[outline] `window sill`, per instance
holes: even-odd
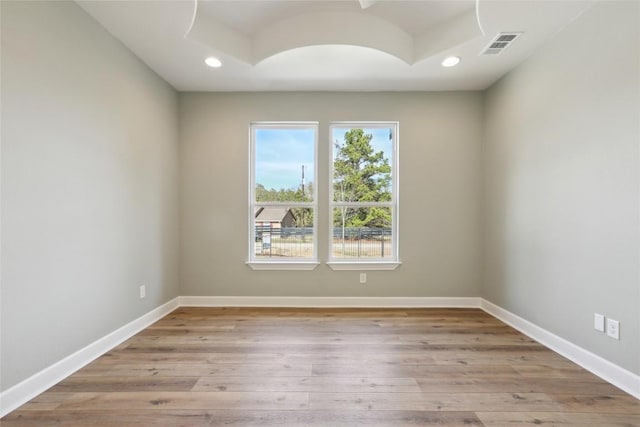
[[[331,269],[336,271],[357,270],[394,270],[401,265],[401,261],[331,261],[326,263]]]
[[[303,270],[309,271],[313,270],[321,263],[316,260],[312,260],[308,261],[289,261],[283,262],[261,261],[249,261],[245,263],[253,270],[268,270],[275,271],[280,270],[305,271]]]

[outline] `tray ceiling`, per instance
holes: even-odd
[[[254,1],[205,1],[201,0],[167,1],[77,1],[81,7],[175,88],[182,91],[202,91],[331,90],[335,91],[470,90],[484,89],[523,60],[592,5],[592,1],[487,1],[479,0],[437,1],[387,1],[383,0],[305,1],[270,0]],[[522,33],[508,49],[498,55],[481,55],[501,31]],[[441,67],[442,60],[451,55],[461,57],[459,66],[448,68]],[[219,57],[223,66],[214,69],[204,65],[204,59],[210,56]]]

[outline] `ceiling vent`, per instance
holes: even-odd
[[[498,34],[492,41],[481,53],[481,55],[498,55],[502,53],[505,49],[513,43],[513,41],[523,34],[522,32],[504,32]]]

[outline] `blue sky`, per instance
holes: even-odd
[[[257,129],[255,142],[256,162],[256,184],[262,184],[268,189],[287,189],[300,187],[301,182],[301,167],[305,165],[305,183],[315,182],[314,158],[315,154],[314,145],[314,129],[295,129]]]
[[[256,171],[256,183],[264,185],[266,189],[299,188],[301,181],[301,166],[305,165],[305,183],[315,182],[314,157],[314,130],[310,128],[300,128],[278,129],[258,128],[255,135]],[[389,138],[389,128],[364,128],[365,133],[373,135],[372,144],[375,151],[384,151],[386,159],[392,160],[392,142]],[[343,141],[344,135],[350,128],[333,128],[332,141]],[[326,145],[320,143],[319,150],[328,149]]]

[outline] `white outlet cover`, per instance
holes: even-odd
[[[594,315],[594,329],[598,331],[603,332],[605,331],[605,319],[604,315],[596,313]]]
[[[366,283],[367,279],[366,273],[360,273],[360,283]]]
[[[146,294],[146,287],[145,285],[141,285],[139,288],[140,299],[145,298]]]
[[[619,322],[616,320],[610,319],[606,319],[606,332],[608,336],[617,340],[619,340]]]

